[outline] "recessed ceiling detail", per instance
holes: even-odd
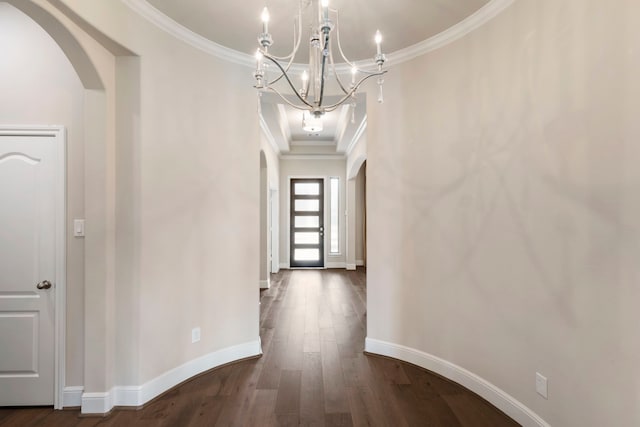
[[[303,112],[284,104],[276,95],[266,93],[261,96],[260,107],[260,120],[263,133],[281,157],[286,157],[298,155],[331,155],[342,157],[348,154],[348,150],[354,141],[362,135],[363,123],[366,123],[366,101],[364,95],[358,96],[354,103],[343,105],[335,111],[325,113],[322,117],[322,130],[306,131],[303,126]]]
[[[388,60],[391,66],[431,51],[458,39],[484,24],[512,4],[515,0],[435,0],[431,1],[401,0],[390,2],[383,0],[331,0],[336,2],[335,7],[341,10],[341,26],[353,29],[340,37],[346,39],[354,37],[353,44],[363,48],[351,47],[345,42],[344,50],[347,56],[370,62],[371,50],[375,48],[373,38],[376,29],[383,31]],[[185,0],[178,2],[171,0],[121,0],[129,7],[146,19],[181,40],[218,57],[253,68],[255,64],[254,55],[257,35],[260,30],[260,14],[266,3],[274,15],[291,16],[297,5],[297,0],[249,0],[241,3],[228,1],[202,2],[198,0]],[[279,22],[277,26],[285,33],[292,28],[293,19],[288,27],[285,22]],[[371,46],[359,42],[367,37],[371,33]],[[273,34],[282,40],[289,40],[290,34]],[[354,23],[343,23],[351,18]],[[349,68],[345,67],[341,71],[348,72]]]

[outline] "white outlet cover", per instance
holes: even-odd
[[[541,374],[540,373],[536,373],[536,392],[540,395],[546,399],[548,399],[548,389],[547,378]]]
[[[201,335],[201,331],[199,327],[197,327],[192,329],[192,343],[196,343],[196,342],[200,341]]]

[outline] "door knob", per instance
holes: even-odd
[[[47,281],[49,280],[44,280],[36,285],[37,289],[42,290],[50,289],[52,286],[51,282]]]

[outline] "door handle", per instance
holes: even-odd
[[[51,288],[52,286],[51,282],[47,281],[49,280],[44,280],[36,285],[37,289],[42,290],[46,290]]]

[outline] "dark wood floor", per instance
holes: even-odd
[[[81,427],[104,426],[342,426],[394,426],[497,427],[518,425],[484,400],[461,387],[415,366],[386,358],[363,354],[366,322],[366,291],[364,270],[349,272],[341,270],[285,270],[275,276],[271,288],[261,294],[261,332],[264,354],[261,358],[241,362],[218,368],[189,381],[161,396],[140,410],[116,410],[106,418],[80,417],[77,410],[53,411],[49,408],[17,409],[0,409],[0,426],[76,426]]]

